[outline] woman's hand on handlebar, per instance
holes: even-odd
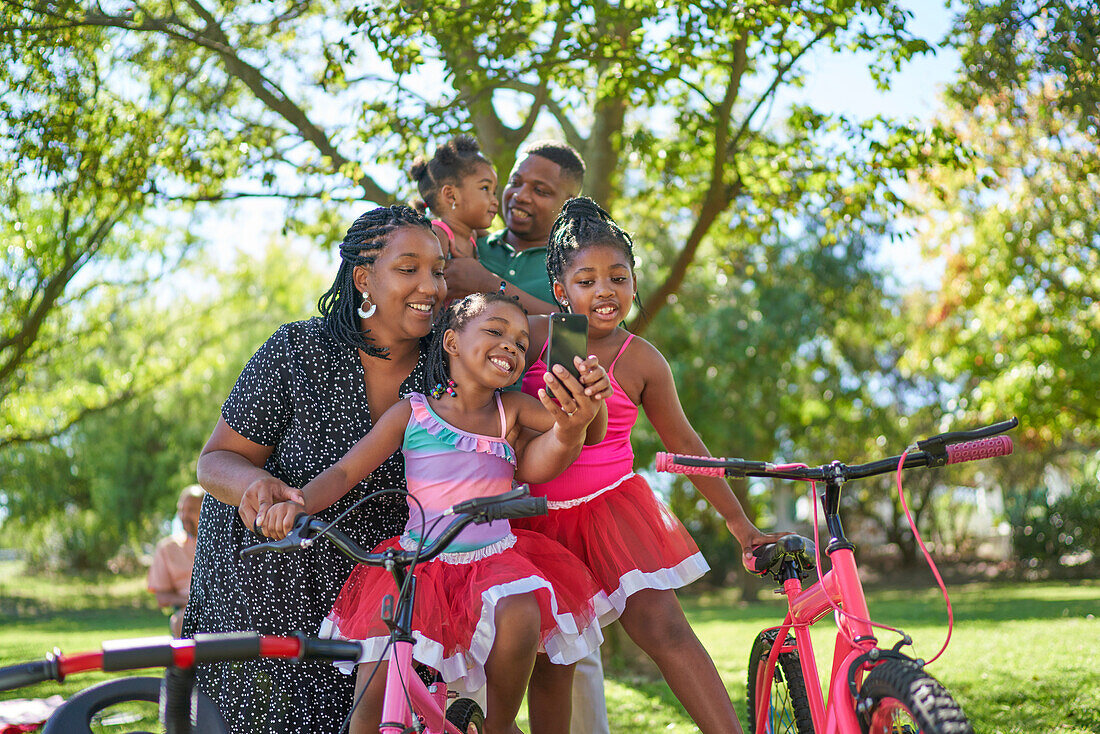
[[[260,525],[263,534],[269,538],[277,540],[284,538],[292,529],[297,516],[306,512],[304,505],[298,502],[289,500],[272,504],[267,510]]]
[[[304,497],[301,490],[294,488],[271,476],[267,476],[254,482],[244,491],[238,510],[240,516],[246,527],[258,532],[260,526],[264,524],[266,511],[273,505],[280,502],[289,501],[304,504]]]

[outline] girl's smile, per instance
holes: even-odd
[[[502,303],[491,303],[460,331],[455,333],[452,355],[452,373],[461,386],[463,380],[456,372],[464,369],[469,371],[468,379],[473,379],[491,388],[506,387],[519,379],[525,367],[525,354],[530,338],[527,318],[517,305]]]

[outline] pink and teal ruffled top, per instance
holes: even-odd
[[[507,426],[504,410],[498,393],[496,400],[501,422],[501,435],[497,437],[470,433],[447,423],[432,410],[423,394],[413,392],[409,397],[412,412],[404,435],[403,452],[408,490],[421,504],[409,499],[410,514],[403,540],[415,542],[426,529],[428,541],[450,524],[447,517],[435,524],[442,513],[457,503],[470,499],[502,494],[512,489],[516,462],[513,449],[504,438]],[[467,526],[449,549],[449,553],[467,552],[487,547],[510,536],[510,525],[506,519],[487,524]],[[425,510],[422,523],[420,505]]]

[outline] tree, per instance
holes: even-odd
[[[949,151],[936,134],[883,119],[857,124],[796,107],[777,124],[771,117],[781,91],[804,83],[803,61],[814,53],[851,48],[873,53],[876,77],[885,85],[889,71],[931,47],[905,30],[910,15],[893,1],[783,4],[756,0],[731,8],[725,3],[618,3],[442,2],[341,4],[324,2],[251,3],[230,1],[86,6],[72,0],[19,0],[5,25],[18,39],[35,40],[90,28],[134,51],[114,64],[114,69],[158,69],[169,54],[188,58],[198,88],[211,90],[211,101],[198,120],[208,128],[254,134],[262,144],[241,163],[240,180],[211,181],[181,195],[209,200],[231,198],[248,192],[320,200],[343,194],[383,203],[412,187],[380,184],[381,164],[403,166],[430,141],[459,130],[477,133],[502,174],[510,170],[520,144],[534,133],[552,129],[582,151],[591,166],[587,192],[609,206],[624,192],[668,213],[667,225],[683,237],[637,326],[640,331],[678,289],[703,243],[731,206],[752,227],[772,226],[778,213],[797,213],[800,206],[829,212],[836,221],[901,204],[886,185],[903,171]]]
[[[1093,3],[1063,2],[969,3],[955,26],[968,64],[943,118],[973,154],[973,166],[931,177],[925,190],[929,214],[922,231],[929,251],[945,260],[946,268],[938,302],[928,315],[928,337],[912,355],[911,364],[934,368],[960,391],[952,409],[978,420],[993,420],[1016,414],[1022,421],[1021,436],[1032,450],[1059,452],[1094,445],[1100,433],[1100,342],[1100,221],[1095,204],[1100,192],[1097,59],[1100,12]]]
[[[46,441],[12,444],[0,453],[0,472],[4,477],[0,503],[4,543],[25,549],[31,564],[41,569],[101,568],[121,550],[154,540],[165,520],[172,517],[180,488],[194,482],[197,457],[218,416],[219,408],[250,355],[282,323],[306,316],[324,281],[307,266],[285,267],[286,263],[306,259],[301,251],[275,242],[260,259],[240,256],[228,265],[208,261],[176,274],[175,283],[187,282],[190,288],[169,300],[150,297],[120,308],[111,329],[111,342],[121,355],[136,356],[135,344],[145,340],[152,324],[171,321],[180,325],[172,339],[185,345],[181,352],[157,355],[164,382],[155,390],[143,391],[127,401],[93,413]]]
[[[165,377],[165,365],[156,359],[167,355],[177,325],[169,318],[141,332],[128,330],[123,320],[146,318],[126,307],[150,288],[164,289],[162,277],[173,272],[187,257],[193,240],[165,220],[163,209],[153,218],[146,209],[156,200],[155,187],[202,187],[238,172],[237,149],[253,137],[221,134],[204,126],[204,113],[220,95],[195,81],[202,71],[186,56],[169,63],[143,65],[149,50],[136,48],[96,28],[61,27],[46,35],[11,30],[33,15],[9,3],[0,9],[0,24],[5,25],[4,63],[0,65],[0,173],[9,184],[0,197],[0,235],[5,243],[0,262],[4,285],[0,328],[0,447],[52,438],[83,417],[121,403],[152,388]],[[134,338],[123,350],[116,339],[121,332]],[[117,70],[127,69],[125,83]]]
[[[640,333],[679,290],[708,239],[718,245],[718,257],[735,257],[739,243],[724,231],[731,220],[745,230],[771,230],[779,220],[809,213],[835,225],[868,212],[890,210],[902,204],[886,184],[901,172],[953,151],[934,131],[922,132],[883,118],[857,125],[800,106],[771,118],[781,91],[804,83],[804,59],[825,50],[859,49],[874,53],[876,77],[885,85],[889,70],[931,47],[905,30],[909,14],[893,2],[816,4],[753,1],[736,4],[687,2],[503,3],[496,1],[464,3],[366,3],[351,15],[378,54],[398,73],[393,99],[371,105],[376,134],[396,128],[415,138],[461,124],[472,126],[502,173],[510,169],[518,146],[534,132],[551,129],[581,151],[590,166],[585,191],[611,208],[622,198],[663,213],[677,244],[658,265],[660,276],[646,292],[644,307],[631,326]],[[427,96],[414,80],[427,67],[447,82]],[[360,51],[347,44],[344,54],[353,59]],[[443,125],[423,124],[439,118]]]

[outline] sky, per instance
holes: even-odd
[[[812,79],[804,91],[807,99],[822,109],[868,117],[880,114],[928,119],[937,106],[937,98],[944,86],[950,82],[961,62],[958,53],[952,49],[939,49],[935,55],[925,55],[912,61],[893,77],[891,89],[884,92],[876,89],[867,68],[867,54],[819,54],[811,67]],[[941,40],[949,29],[951,16],[941,0],[909,0],[901,4],[914,13],[909,25],[914,34],[934,44]]]

